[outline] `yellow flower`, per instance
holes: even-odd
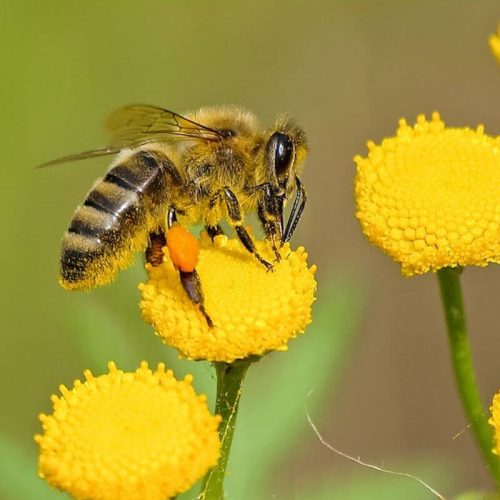
[[[490,407],[491,417],[488,422],[494,427],[495,439],[495,446],[493,450],[494,454],[500,455],[500,391],[494,397],[492,402],[492,406]]]
[[[288,340],[302,333],[311,320],[311,309],[316,286],[314,278],[315,266],[307,267],[307,255],[302,247],[292,252],[288,244],[281,249],[282,260],[274,264],[274,271],[268,272],[238,241],[222,235],[215,237],[213,244],[207,234],[203,232],[197,269],[205,297],[205,307],[215,326],[209,328],[207,321],[189,300],[181,285],[178,273],[168,257],[159,267],[146,266],[149,274],[148,282],[139,286],[142,293],[141,309],[144,319],[152,324],[163,341],[177,348],[182,356],[187,358],[229,362],[255,355],[260,356],[271,350],[286,350]],[[273,254],[265,243],[256,241],[257,250],[268,260],[272,260]]]
[[[489,40],[490,49],[497,60],[500,64],[500,24],[497,31],[497,35],[490,35]]]
[[[402,119],[395,137],[384,139],[380,145],[368,142],[368,157],[356,156],[357,170],[355,185],[357,216],[368,239],[402,265],[402,273],[409,276],[443,268],[469,265],[484,266],[491,262],[500,262],[500,139],[486,135],[481,125],[475,131],[468,128],[446,128],[438,113],[434,113],[428,122],[422,114],[413,128]]]
[[[205,396],[197,396],[191,384],[192,377],[188,376],[182,381],[177,381],[171,371],[165,371],[164,364],[159,364],[155,372],[150,371],[146,362],[142,362],[137,372],[127,373],[120,370],[111,361],[108,374],[94,377],[89,370],[85,371],[85,382],[75,381],[72,391],[61,385],[62,397],[52,396],[53,415],[40,415],[44,433],[34,437],[40,448],[39,463],[39,475],[54,487],[65,491],[77,499],[108,500],[164,500],[190,488],[218,460],[220,445],[217,429],[221,417],[209,414]]]

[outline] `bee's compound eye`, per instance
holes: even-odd
[[[276,131],[271,137],[268,144],[274,148],[274,165],[277,177],[287,172],[293,160],[294,154],[294,145],[291,139],[286,135]]]

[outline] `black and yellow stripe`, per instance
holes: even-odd
[[[138,151],[111,168],[102,180],[96,184],[76,211],[68,229],[63,238],[60,281],[65,288],[76,289],[87,289],[110,282],[118,271],[130,264],[134,253],[145,248],[149,232],[160,225],[168,203],[172,183],[181,184],[181,177],[172,162],[161,152],[151,151]]]

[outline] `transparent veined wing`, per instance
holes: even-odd
[[[195,122],[174,112],[156,106],[139,104],[131,105],[118,109],[111,114],[106,121],[106,127],[112,138],[110,144],[114,148],[121,148],[140,145],[146,142],[159,141],[169,141],[186,138],[212,141],[219,140],[222,136],[220,132],[216,130]]]
[[[208,141],[220,140],[224,136],[222,132],[198,123],[169,110],[156,106],[141,104],[136,104],[120,108],[110,114],[105,123],[106,128],[111,138],[109,144],[106,146],[82,152],[68,155],[44,163],[38,166],[43,167],[79,160],[115,154],[122,149],[135,147],[152,142],[171,142],[177,140],[196,139]]]

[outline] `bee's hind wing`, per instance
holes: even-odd
[[[103,147],[78,153],[68,155],[45,162],[37,166],[37,168],[42,168],[69,162],[92,158],[111,155],[118,153],[121,150],[110,146]]]

